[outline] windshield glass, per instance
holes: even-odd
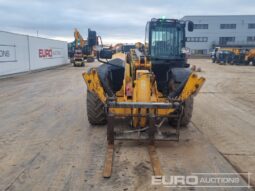
[[[152,29],[151,38],[151,56],[155,58],[169,58],[178,57],[182,54],[181,53],[183,38],[183,30],[178,29],[177,27],[161,26],[157,26]]]

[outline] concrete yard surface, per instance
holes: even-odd
[[[102,178],[102,173],[106,149],[106,126],[92,126],[87,122],[86,107],[86,87],[81,73],[98,63],[90,63],[80,68],[69,65],[53,69],[0,80],[0,190],[22,190],[26,191],[63,190],[109,191],[114,190],[118,191],[149,190],[215,190],[204,187],[172,188],[152,185],[151,181],[153,173],[151,166],[146,143],[136,142],[115,141],[115,147],[112,177],[107,179]],[[190,64],[202,67],[202,72],[197,73],[208,78],[205,85],[195,99],[192,121],[187,129],[181,129],[180,142],[161,142],[156,144],[157,151],[164,175],[169,176],[177,175],[186,176],[195,173],[255,173],[255,78],[255,67],[249,66],[227,66],[212,64],[208,59],[191,59]],[[253,190],[247,187],[247,178],[245,174],[235,175],[240,178],[241,187],[225,188],[219,186],[216,190]],[[251,174],[251,184],[255,185],[255,175]]]
[[[211,64],[211,61],[207,60],[196,62],[193,63],[204,70],[201,75],[205,76],[207,80],[204,87],[195,99],[194,113],[193,116],[192,121],[200,131],[207,136],[210,141],[217,149],[236,170],[241,173],[251,173],[250,178],[251,184],[255,187],[255,106],[255,66],[236,66]]]

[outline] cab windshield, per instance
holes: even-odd
[[[181,55],[182,46],[184,38],[183,29],[179,28],[180,27],[168,26],[154,26],[151,31],[151,48],[150,46],[151,53],[151,57],[156,58],[179,58]]]

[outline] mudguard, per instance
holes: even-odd
[[[106,64],[103,64],[97,68],[97,70],[100,80],[105,91],[109,97],[113,97],[114,96],[116,92],[120,90],[122,86],[124,77],[124,71],[125,69],[124,64],[125,64],[123,60],[118,58],[111,60]]]
[[[178,97],[181,93],[184,87],[187,82],[189,77],[191,74],[192,73],[190,68],[173,68],[171,71],[172,76],[173,80],[176,85],[177,86],[175,91],[174,92],[170,92],[169,96],[167,97],[172,98]]]
[[[173,77],[174,81],[177,83],[181,83],[187,80],[192,72],[190,68],[175,68],[171,69],[171,70]]]

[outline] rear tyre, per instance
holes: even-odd
[[[107,123],[106,116],[104,109],[104,105],[98,97],[98,96],[88,90],[87,93],[87,114],[88,120],[91,125],[105,125]]]

